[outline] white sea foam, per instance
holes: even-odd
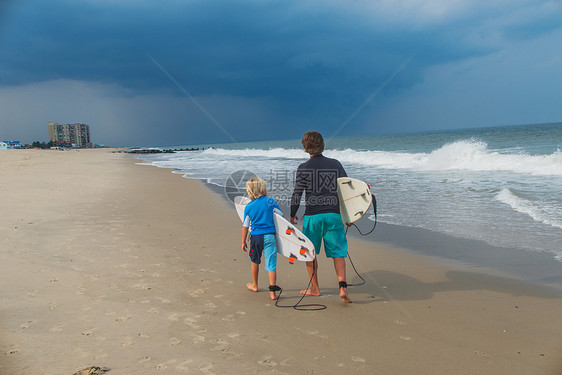
[[[309,156],[301,149],[286,149],[282,148],[264,149],[258,149],[252,148],[248,149],[234,149],[210,148],[203,151],[203,155],[216,156],[223,156],[246,157],[264,157],[274,159],[304,159]]]
[[[542,207],[538,202],[534,202],[517,195],[509,189],[505,188],[498,193],[496,197],[497,200],[512,207],[512,209],[518,212],[526,214],[535,220],[554,227],[562,229],[562,219],[556,216],[556,212],[549,212],[548,207]]]
[[[543,127],[532,133],[527,127],[523,135],[513,131],[468,134],[464,131],[422,135],[395,136],[370,140],[364,137],[348,138],[330,142],[336,149],[326,149],[326,156],[339,159],[350,175],[368,181],[377,195],[379,221],[392,224],[420,227],[461,237],[482,240],[497,246],[514,247],[540,251],[550,251],[562,261],[562,244],[560,235],[562,228],[562,146],[557,126],[550,126],[545,137]],[[240,145],[228,145],[197,151],[142,155],[142,159],[160,167],[169,168],[190,178],[198,178],[222,187],[234,171],[249,170],[265,179],[271,187],[270,191],[280,197],[291,193],[296,168],[309,157],[295,142],[272,142],[245,143],[242,149],[229,149]],[[479,220],[473,220],[476,212]]]
[[[562,151],[558,150],[546,155],[532,155],[517,151],[510,153],[505,153],[489,150],[486,143],[474,140],[449,143],[429,153],[413,153],[389,151],[358,151],[350,149],[340,150],[326,150],[325,155],[339,160],[344,164],[355,164],[390,169],[405,169],[423,171],[465,170],[474,171],[500,171],[541,176],[562,176]],[[253,158],[257,157],[275,159],[306,159],[307,155],[302,150],[294,149],[274,148],[276,149],[243,149],[239,150],[217,149],[209,149],[204,151],[204,155],[243,157]]]

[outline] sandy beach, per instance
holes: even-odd
[[[188,180],[168,170],[140,164],[129,155],[101,149],[73,151],[0,150],[1,195],[0,238],[1,301],[0,308],[0,374],[72,374],[91,365],[109,369],[108,374],[344,374],[562,374],[562,293],[560,289],[516,279],[490,269],[418,254],[381,244],[350,238],[350,249],[356,268],[367,283],[348,289],[354,304],[343,304],[337,294],[337,283],[332,263],[320,254],[319,279],[323,297],[305,297],[303,304],[324,304],[327,308],[317,312],[275,307],[268,297],[266,272],[260,272],[261,293],[250,293],[245,286],[250,276],[250,263],[240,248],[240,223],[235,212],[225,199],[197,180]],[[279,304],[289,306],[299,301],[299,291],[309,283],[304,264],[290,265],[280,257],[278,268],[278,283],[284,290]],[[348,265],[348,282],[361,281]]]

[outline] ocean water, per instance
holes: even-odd
[[[325,155],[340,160],[349,176],[366,181],[375,193],[378,205],[378,221],[412,227],[419,227],[463,238],[482,240],[491,245],[551,253],[557,260],[562,261],[562,123],[513,126],[355,137],[325,137],[326,145]],[[225,188],[225,195],[230,196],[243,189],[245,181],[252,173],[268,181],[269,194],[283,202],[291,196],[296,168],[309,157],[301,148],[300,139],[286,140],[206,145],[184,145],[170,148],[205,147],[204,150],[140,156],[144,162],[159,167],[170,168],[188,178],[202,179]]]

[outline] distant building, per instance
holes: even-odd
[[[0,149],[7,149],[8,147],[7,148],[7,143],[0,141]]]
[[[48,126],[49,140],[55,144],[58,143],[63,143],[70,144],[74,147],[81,148],[92,148],[89,125],[77,123],[73,124],[60,124],[49,121]]]

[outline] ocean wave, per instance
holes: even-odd
[[[203,155],[212,156],[223,156],[246,157],[250,158],[257,157],[264,157],[274,159],[305,159],[309,156],[302,149],[286,149],[282,148],[264,149],[249,148],[245,149],[236,149],[210,148],[203,151]]]
[[[510,206],[515,211],[526,214],[536,221],[558,228],[562,228],[562,220],[556,217],[554,212],[549,212],[548,207],[541,207],[540,202],[534,202],[525,198],[508,188],[504,188],[496,196],[497,200]]]
[[[357,164],[366,166],[390,169],[404,169],[424,171],[468,170],[473,171],[503,171],[515,173],[546,176],[562,176],[562,151],[558,149],[551,154],[541,155],[532,155],[519,151],[501,152],[490,150],[485,142],[474,140],[463,140],[447,144],[429,153],[412,153],[393,151],[381,151],[373,150],[359,151],[350,149],[340,150],[325,150],[324,155],[340,160],[344,164]],[[307,154],[299,149],[292,149],[276,148],[274,149],[243,149],[239,150],[219,149],[206,149],[203,154],[210,156],[257,157],[275,159],[306,159]]]

